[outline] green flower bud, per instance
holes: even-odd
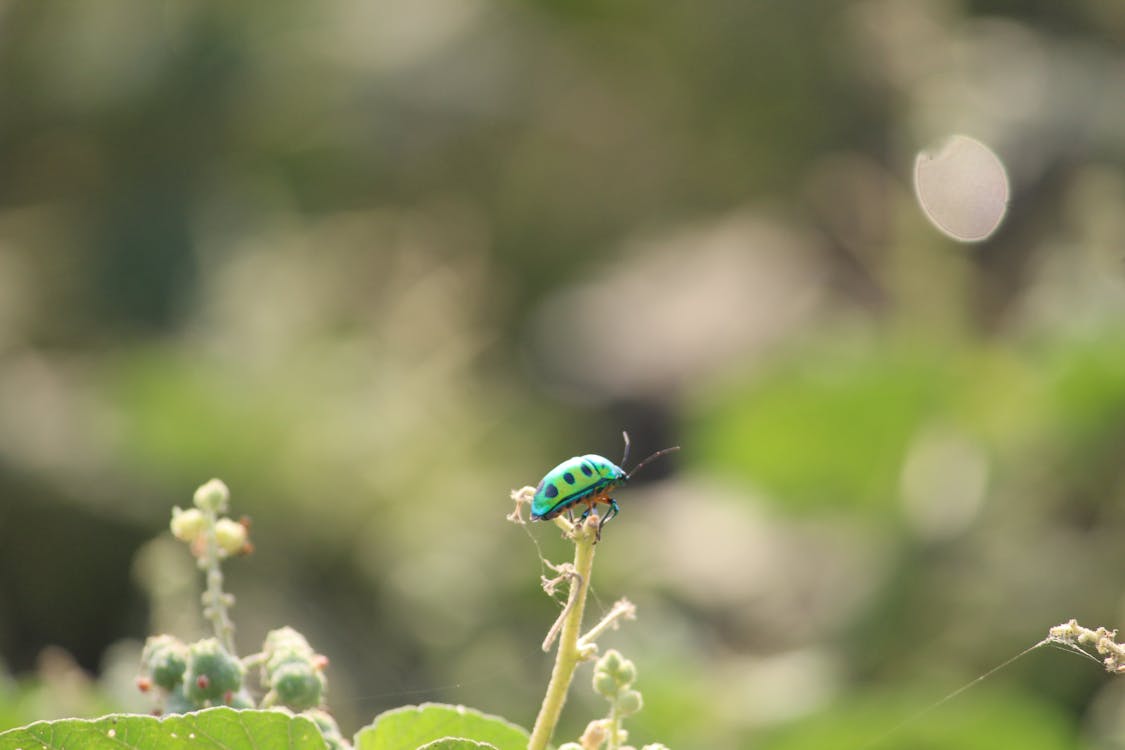
[[[146,641],[141,658],[142,671],[151,675],[154,683],[167,690],[171,690],[182,681],[188,660],[188,647],[172,635],[150,636]]]
[[[203,513],[197,507],[184,510],[174,506],[170,528],[173,534],[177,539],[189,543],[193,542],[202,532],[206,523]]]
[[[263,681],[267,686],[271,683],[269,674],[290,662],[299,662],[308,664],[318,669],[324,660],[317,656],[305,638],[297,631],[289,627],[284,627],[268,633],[262,650],[265,657],[263,676]]]
[[[271,675],[283,668],[292,663],[310,665],[312,660],[301,653],[293,651],[279,651],[272,654],[263,665],[262,677],[262,681],[265,686],[269,686],[272,681]]]
[[[617,710],[621,715],[626,716],[634,714],[640,711],[643,706],[643,700],[640,692],[633,690],[626,690],[618,696],[616,703]]]
[[[593,689],[599,694],[607,698],[612,698],[618,694],[618,686],[612,675],[601,671],[595,671],[593,679]]]
[[[228,518],[220,518],[216,523],[215,529],[216,539],[219,547],[227,554],[236,554],[243,551],[248,541],[248,536],[246,528],[243,524]]]
[[[623,687],[631,686],[636,680],[636,669],[634,663],[630,660],[624,660],[615,675],[616,680]]]
[[[230,493],[228,487],[220,479],[213,479],[198,488],[194,494],[193,501],[196,507],[205,510],[209,510],[216,513],[226,512],[229,503]]]
[[[245,670],[241,662],[222,647],[215,638],[198,641],[189,647],[189,662],[185,682],[188,696],[195,701],[224,702],[227,693],[234,693],[241,688]]]
[[[270,683],[271,691],[276,694],[277,702],[295,711],[305,710],[320,705],[325,686],[324,676],[307,662],[293,661],[284,664],[270,674]]]
[[[269,705],[280,704],[299,711],[320,705],[327,684],[322,672],[327,660],[315,653],[302,634],[288,626],[267,633],[263,649],[262,685],[270,691],[263,702]]]
[[[595,669],[599,672],[609,675],[619,687],[628,687],[636,680],[636,669],[633,662],[623,657],[618,651],[611,649],[597,662]]]
[[[314,654],[313,650],[303,635],[291,627],[286,626],[269,632],[265,640],[263,647],[267,660],[279,653],[284,653],[311,658]]]
[[[597,663],[596,668],[602,671],[615,675],[621,667],[623,659],[620,653],[615,649],[610,649],[605,653]]]

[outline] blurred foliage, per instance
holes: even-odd
[[[385,708],[428,700],[464,703],[527,725],[535,714],[550,662],[537,648],[556,613],[538,590],[537,549],[504,519],[509,489],[530,484],[564,457],[592,451],[617,459],[621,429],[629,429],[637,456],[678,442],[684,450],[630,487],[600,549],[594,590],[608,603],[627,593],[641,616],[609,640],[637,662],[647,707],[630,724],[632,740],[681,747],[830,747],[871,738],[1074,617],[1090,624],[1121,624],[1125,477],[1125,106],[1125,7],[1117,0],[1054,2],[652,3],[421,1],[226,4],[116,0],[82,5],[14,0],[0,4],[0,651],[13,678],[4,688],[4,725],[133,706],[121,662],[152,629],[199,638],[194,571],[162,542],[170,509],[210,476],[222,476],[252,520],[256,554],[227,566],[242,647],[287,622],[331,659],[332,704],[347,735]],[[1086,661],[1041,650],[905,728],[898,746],[1120,747],[1122,692]],[[1005,223],[986,242],[959,246],[930,227],[911,195],[910,165],[919,150],[956,131],[986,142],[1005,164],[1013,193]],[[78,705],[41,690],[43,654],[72,653],[96,697]],[[602,710],[589,690],[576,689],[563,716],[569,738]],[[550,560],[566,553],[552,528],[532,528]]]
[[[916,722],[889,729],[886,736],[873,739],[889,747],[989,749],[998,747],[1047,748],[1066,747],[1071,738],[1071,728],[1058,711],[1020,694],[991,694],[985,689],[978,692],[969,706],[946,717],[944,721]],[[763,743],[763,747],[778,750],[815,747],[859,747],[872,742],[871,725],[885,720],[888,707],[905,704],[901,695],[876,694],[856,703],[843,706],[797,728],[774,733]]]

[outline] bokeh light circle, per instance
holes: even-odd
[[[979,242],[991,236],[1000,225],[1006,213],[1010,192],[1009,180],[1003,164],[995,152],[982,142],[964,135],[953,135],[934,148],[923,150],[914,161],[914,188],[920,206],[929,220],[943,233],[961,242]]]

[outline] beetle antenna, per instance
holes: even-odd
[[[627,473],[626,477],[631,479],[633,475],[643,467],[654,460],[665,455],[679,450],[681,446],[674,446],[660,450],[652,454],[641,461],[630,471]]]
[[[630,440],[627,431],[623,431],[622,433],[624,441],[624,450],[623,457],[622,461],[620,465],[623,467],[627,465],[630,449]]]

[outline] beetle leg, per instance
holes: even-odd
[[[607,512],[605,517],[601,521],[598,526],[597,533],[597,540],[600,541],[602,527],[619,513],[619,506],[613,498],[608,498],[604,501],[610,505],[610,508]]]
[[[586,509],[579,518],[578,523],[581,524],[583,523],[595,508],[595,504],[589,502]]]

